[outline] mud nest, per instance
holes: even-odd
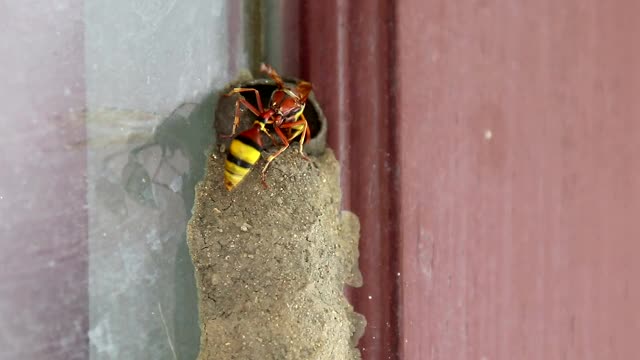
[[[264,189],[260,182],[259,169],[262,161],[234,191],[228,193],[223,184],[224,155],[217,152],[209,158],[206,178],[198,185],[193,215],[188,228],[188,243],[195,267],[199,293],[199,304],[202,335],[199,359],[296,359],[361,359],[356,345],[364,327],[364,318],[353,311],[343,294],[343,285],[360,286],[362,280],[357,268],[359,225],[356,215],[340,210],[339,166],[331,150],[306,162],[295,150],[289,149],[274,161],[266,179],[270,188]]]

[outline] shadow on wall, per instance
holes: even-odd
[[[151,141],[131,151],[129,157],[131,161],[123,171],[124,188],[132,196],[137,196],[138,200],[151,206],[158,206],[153,197],[148,197],[151,187],[139,188],[139,184],[145,184],[141,180],[151,176],[150,183],[181,193],[187,220],[191,217],[191,211],[194,204],[195,186],[204,176],[205,163],[212,146],[215,142],[215,134],[213,128],[214,109],[217,102],[217,95],[211,95],[200,104],[184,104],[177,108],[158,125]],[[175,280],[171,281],[175,290],[175,308],[173,314],[173,340],[169,334],[168,325],[163,324],[165,333],[158,337],[173,341],[172,350],[178,359],[195,359],[198,354],[200,339],[197,306],[197,295],[194,270],[186,240],[186,225],[181,231],[181,236],[177,241],[177,247],[175,257]],[[139,153],[150,147],[159,146],[161,150],[161,159],[155,174],[148,174],[137,160]],[[161,177],[166,172],[182,175],[172,179],[182,179],[177,181],[162,182]],[[170,160],[176,158],[177,152],[184,156],[183,163],[188,168],[180,167],[180,160],[174,166]],[[168,314],[161,314],[165,322],[170,320],[164,318]],[[155,342],[157,338],[153,336],[150,341]]]
[[[89,124],[93,127],[93,135],[108,131],[112,133],[118,129],[135,129],[124,135],[127,140],[102,144],[95,140],[89,147],[90,167],[95,167],[89,177],[90,193],[89,202],[92,213],[92,244],[90,264],[91,292],[91,318],[90,335],[92,359],[127,357],[165,359],[195,359],[198,354],[200,338],[194,271],[186,241],[186,225],[191,216],[196,183],[204,176],[205,162],[215,140],[215,132],[212,125],[218,93],[210,95],[199,104],[183,104],[165,118],[156,120],[152,136],[144,139],[144,133],[149,134],[149,121],[139,114],[127,114],[117,111],[117,115],[90,114]]]

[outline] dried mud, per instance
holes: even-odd
[[[223,155],[216,151],[209,159],[206,178],[197,186],[193,215],[188,227],[188,243],[196,270],[202,335],[199,359],[279,359],[361,359],[356,345],[364,327],[364,318],[353,311],[343,294],[343,285],[360,286],[362,281],[357,267],[359,227],[357,216],[340,210],[339,166],[332,152],[328,150],[322,155],[307,161],[291,148],[274,161],[266,179],[270,188],[264,189],[260,182],[260,163],[234,191],[228,192],[223,185]]]

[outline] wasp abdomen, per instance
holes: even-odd
[[[232,190],[243,180],[260,158],[262,149],[262,143],[260,135],[260,131],[258,127],[253,127],[241,133],[231,141],[225,163],[225,185],[228,190]]]

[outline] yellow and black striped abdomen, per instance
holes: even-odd
[[[259,129],[253,128],[240,134],[231,141],[225,163],[224,181],[226,189],[231,190],[237,186],[245,177],[260,158],[262,147]]]

